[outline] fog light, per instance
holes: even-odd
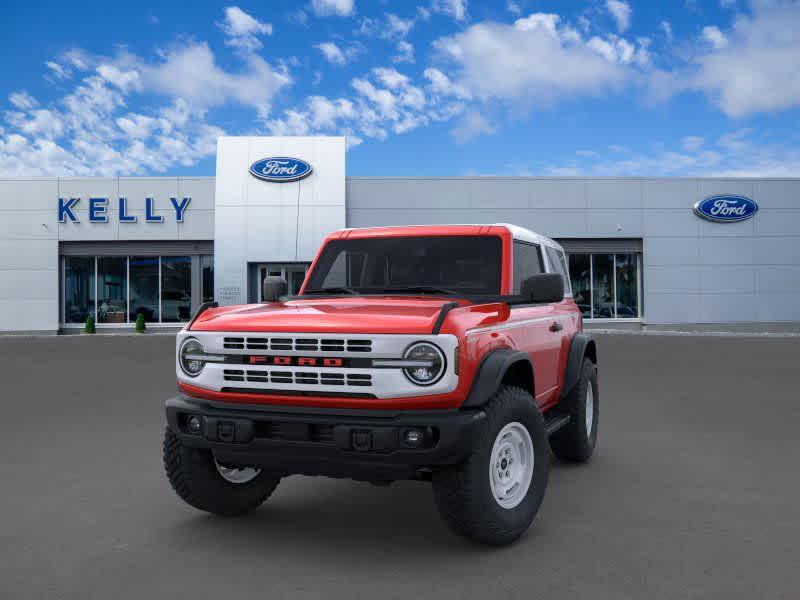
[[[424,443],[425,439],[424,431],[417,429],[409,429],[404,432],[403,441],[406,446],[413,447],[419,447]]]
[[[194,434],[199,434],[201,430],[201,419],[197,416],[190,416],[187,420],[187,429],[189,433]]]

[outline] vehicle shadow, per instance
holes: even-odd
[[[215,551],[235,549],[244,554],[257,553],[263,556],[278,553],[285,558],[294,553],[299,558],[312,552],[317,560],[326,558],[339,563],[343,556],[358,556],[360,561],[373,559],[416,562],[421,556],[468,556],[505,551],[476,544],[451,533],[438,514],[430,485],[419,482],[397,482],[385,488],[352,481],[294,477],[282,482],[274,496],[253,514],[239,518],[222,518],[197,512],[184,518],[176,517],[163,532],[171,546],[198,548],[207,545]],[[529,541],[537,536],[533,528],[521,541]]]

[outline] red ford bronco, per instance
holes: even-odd
[[[176,369],[180,394],[166,401],[167,425],[163,450],[167,476],[180,497],[194,507],[224,516],[253,512],[273,492],[282,477],[294,474],[346,477],[381,484],[404,479],[430,481],[441,516],[455,532],[488,544],[509,544],[526,531],[541,505],[547,484],[551,449],[559,459],[583,463],[591,457],[597,436],[598,396],[595,342],[582,331],[582,317],[571,296],[564,250],[554,241],[519,227],[503,224],[346,229],[327,236],[297,296],[285,297],[285,281],[264,280],[264,297],[275,301],[254,305],[230,306],[204,305],[177,337]]]

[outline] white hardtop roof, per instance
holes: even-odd
[[[495,223],[494,226],[499,226],[507,228],[515,239],[526,242],[552,246],[563,251],[563,248],[556,242],[550,238],[534,232],[530,230],[516,225],[505,223]]]
[[[481,223],[452,223],[448,224],[431,224],[431,226],[463,226],[486,227],[496,226],[497,227],[503,227],[509,230],[514,238],[525,242],[551,246],[563,251],[563,247],[552,239],[517,225],[505,223],[495,223],[491,224]],[[358,229],[383,229],[401,227],[425,227],[429,225],[394,225],[390,226],[347,227],[337,231],[346,231]]]

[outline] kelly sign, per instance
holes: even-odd
[[[93,197],[86,200],[89,223],[107,223],[110,212],[116,210],[120,223],[137,223],[137,216],[130,213],[128,199],[124,197],[118,198],[116,203],[112,205],[109,198],[103,197]],[[185,197],[180,200],[174,197],[170,197],[170,206],[165,208],[157,206],[153,197],[146,197],[144,201],[144,220],[148,223],[163,223],[165,218],[164,213],[170,214],[174,213],[177,223],[183,222],[186,211],[191,201],[191,197]],[[60,223],[70,222],[75,223],[79,222],[75,212],[81,202],[81,198],[77,197],[58,199],[58,219]]]

